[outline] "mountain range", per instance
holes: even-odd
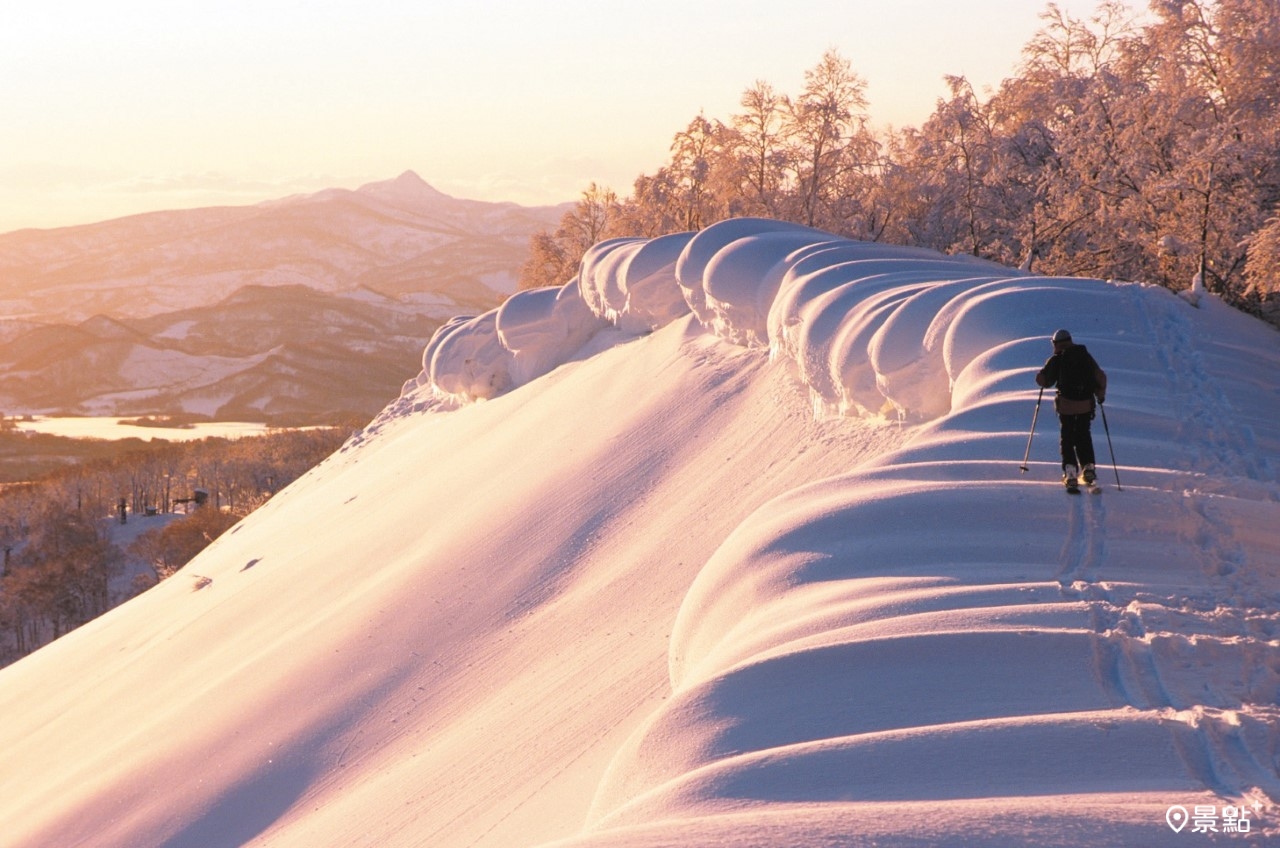
[[[417,371],[424,342],[446,317],[489,310],[512,291],[532,233],[555,225],[564,207],[525,207],[452,198],[408,171],[397,179],[241,207],[223,207],[150,213],[89,225],[51,230],[22,230],[0,235],[0,409],[7,413],[135,414],[194,413],[219,418],[322,418],[344,413],[372,416],[397,394],[404,379]]]

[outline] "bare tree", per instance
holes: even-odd
[[[519,287],[525,289],[553,285],[562,285],[570,280],[577,272],[579,264],[587,249],[605,237],[610,221],[616,216],[619,206],[616,192],[593,182],[583,193],[575,208],[565,214],[554,233],[536,233],[531,243],[531,255],[520,271]]]
[[[777,94],[769,83],[757,80],[754,85],[743,93],[740,103],[744,111],[731,117],[732,125],[737,132],[736,150],[749,194],[748,214],[775,216],[780,212],[780,198],[785,186],[788,155],[782,130],[785,98]]]
[[[607,234],[656,236],[739,214],[769,215],[861,239],[882,239],[969,253],[1047,273],[1148,280],[1178,289],[1200,272],[1209,288],[1240,304],[1274,290],[1274,220],[1280,207],[1280,5],[1273,0],[1151,0],[1149,15],[1139,24],[1130,8],[1118,0],[1104,0],[1088,19],[1071,16],[1055,3],[1046,5],[1041,29],[1025,46],[1020,68],[993,93],[980,96],[963,76],[949,77],[950,91],[924,124],[877,137],[867,127],[865,84],[835,49],[827,51],[792,98],[760,80],[744,92],[729,125],[701,115],[675,136],[670,163],[636,180],[633,196],[617,204]],[[535,253],[553,267],[575,266],[581,250],[558,233],[535,240]]]
[[[715,156],[716,127],[700,114],[682,131],[676,135],[671,148],[672,155],[669,168],[678,192],[679,207],[678,212],[682,230],[698,230],[710,222],[708,188],[711,179],[712,161]]]
[[[1270,219],[1265,226],[1252,235],[1248,244],[1248,256],[1245,274],[1248,286],[1244,294],[1245,299],[1274,320],[1280,317],[1280,215]]]
[[[805,87],[799,96],[785,99],[786,131],[794,151],[793,160],[796,170],[796,182],[800,189],[800,219],[808,226],[821,225],[822,205],[831,199],[829,193],[838,180],[842,168],[847,162],[841,154],[857,130],[865,131],[867,120],[864,80],[852,70],[850,62],[833,49],[826,52],[819,63],[805,73]]]

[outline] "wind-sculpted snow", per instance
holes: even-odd
[[[612,326],[631,336],[656,330],[690,311],[675,279],[675,263],[693,234],[687,233],[652,239],[616,239],[598,243],[584,255],[578,277],[561,287],[518,292],[495,310],[464,322],[454,320],[440,329],[424,351],[422,372],[404,387],[403,396],[428,384],[441,396],[462,402],[489,399],[533,380],[568,361],[601,330]]]
[[[1264,839],[1280,835],[1272,802],[1280,796],[1280,553],[1279,414],[1274,378],[1280,358],[1275,333],[1204,295],[1193,305],[1161,289],[1087,279],[1038,277],[962,256],[840,239],[805,227],[740,218],[662,239],[609,239],[586,252],[576,278],[561,288],[522,292],[491,313],[443,326],[424,351],[422,375],[406,387],[464,401],[497,397],[567,363],[684,318],[689,329],[784,363],[822,423],[843,415],[874,428],[909,428],[906,443],[858,468],[837,469],[764,503],[727,535],[697,572],[674,617],[668,655],[671,695],[618,751],[600,784],[580,844],[606,846],[872,843],[881,844],[1151,845],[1168,835],[1164,814],[1171,805],[1248,809]],[[1094,431],[1107,495],[1070,498],[1057,482],[1055,419],[1046,397],[1029,474],[1017,473],[1036,400],[1032,375],[1050,352],[1048,336],[1061,326],[1090,348],[1110,375],[1110,421]]]
[[[559,290],[518,293],[491,316],[480,316],[464,326],[444,327],[425,351],[423,373],[410,385],[432,384],[440,394],[465,401],[491,398],[562,365],[603,327],[616,327],[626,336],[650,332],[692,311],[707,331],[738,345],[770,348],[774,355],[793,360],[817,411],[925,421],[948,412],[951,383],[970,358],[985,349],[990,337],[974,332],[973,341],[957,345],[948,340],[955,321],[1004,288],[1025,288],[1025,278],[971,257],[946,257],[928,250],[846,240],[798,225],[749,218],[724,221],[701,231],[652,239],[618,238],[597,243],[584,255],[577,278]],[[1050,297],[1059,289],[1081,290],[1091,283],[1077,280],[1038,281]]]
[[[1264,804],[1280,795],[1275,753],[1280,742],[1280,542],[1274,533],[1280,492],[1271,458],[1280,454],[1274,386],[1258,375],[1280,373],[1275,334],[1203,297],[1200,312],[1163,290],[1084,279],[1035,277],[964,257],[841,239],[793,225],[743,218],[665,240],[619,239],[596,245],[583,260],[578,288],[591,315],[630,332],[648,332],[688,310],[715,337],[791,362],[820,416],[833,413],[920,425],[910,444],[870,465],[798,488],[763,506],[728,537],[699,573],[680,608],[669,647],[673,696],[620,752],[596,797],[587,844],[720,844],[799,829],[825,839],[849,832],[836,813],[815,825],[811,805],[859,805],[862,835],[879,840],[897,833],[892,815],[868,812],[866,802],[891,802],[904,812],[935,811],[940,842],[957,838],[975,800],[1017,812],[1022,831],[986,824],[990,845],[1028,839],[1027,826],[1063,835],[1062,844],[1132,844],[1159,832],[1170,804]],[[1125,486],[1099,499],[1064,495],[1053,461],[1036,461],[1031,479],[1014,473],[1034,399],[1031,376],[1049,352],[1047,337],[1065,326],[1108,368],[1118,434],[1095,433],[1103,463],[1113,447],[1124,463]],[[667,305],[640,312],[631,269],[640,267]],[[1238,347],[1220,331],[1198,339],[1195,316],[1255,336]],[[1055,455],[1053,414],[1046,402],[1037,457]],[[566,344],[541,363],[552,367],[570,353]]]
[[[825,403],[864,404],[872,383],[898,411],[937,418],[900,451],[774,499],[741,524],[702,569],[681,606],[670,644],[673,696],[619,754],[595,801],[592,837],[573,844],[650,845],[682,833],[686,844],[743,844],[804,833],[798,844],[857,835],[872,844],[1108,844],[1165,844],[1167,808],[1237,809],[1257,818],[1280,794],[1280,565],[1277,395],[1280,349],[1274,332],[1212,300],[1198,313],[1164,290],[1076,279],[969,277],[958,263],[924,259],[902,273],[873,260],[855,259],[784,275],[769,326],[774,348],[794,357],[806,382]],[[1032,414],[1031,376],[1049,351],[1046,338],[1055,326],[1068,326],[1108,369],[1122,485],[1100,497],[1064,495],[1053,462],[1036,462],[1030,479],[1014,471]],[[1046,408],[1036,456],[1054,456],[1057,433]],[[1103,483],[1109,482],[1110,425],[1096,432]],[[1276,838],[1276,821],[1254,821],[1252,837]]]
[[[835,238],[804,228],[747,218],[672,237],[598,244],[566,286],[518,293],[496,310],[445,324],[424,348],[421,372],[368,428],[159,586],[0,673],[0,819],[4,846],[302,846],[639,848],[643,846],[1087,846],[1280,845],[1280,336],[1201,290],[1189,301],[1153,286],[1031,276],[963,257]],[[1059,326],[1090,348],[1110,376],[1107,402],[1093,429],[1105,494],[1068,496],[1058,481],[1057,422],[1045,393],[1026,474],[1019,470],[1038,396],[1033,379]],[[1169,809],[1211,813],[1217,837],[1169,829]]]
[[[689,307],[675,281],[675,264],[694,233],[679,233],[654,239],[622,238],[601,242],[589,250],[582,260],[579,284],[583,299],[595,314],[604,318],[625,332],[636,333],[652,331],[687,313]]]
[[[576,285],[571,284],[560,288],[547,288],[520,292],[510,298],[498,309],[495,326],[501,349],[512,353],[512,381],[515,386],[522,385],[560,365],[575,353],[606,324],[586,306]]]
[[[406,393],[430,384],[438,394],[464,402],[492,398],[552,370],[567,361],[601,329],[611,326],[631,335],[650,332],[692,311],[709,331],[743,345],[774,344],[777,350],[789,350],[804,367],[813,359],[815,345],[799,344],[805,323],[820,322],[820,315],[799,311],[805,300],[872,272],[871,264],[859,275],[857,263],[837,275],[828,273],[835,259],[882,257],[887,268],[898,269],[913,259],[957,269],[972,267],[967,262],[942,260],[931,252],[838,240],[809,228],[758,219],[735,219],[701,231],[652,239],[622,238],[601,242],[585,253],[577,277],[559,289],[521,292],[490,313],[465,320],[455,319],[440,329],[424,351],[422,372],[404,388]],[[824,369],[808,369],[816,393],[844,408],[868,408],[835,389]],[[914,275],[933,280],[937,272],[916,270]],[[866,350],[849,352],[863,362]],[[773,312],[779,313],[774,325],[768,324]],[[864,293],[872,294],[871,284],[864,283]],[[787,297],[776,297],[783,286]]]
[[[512,356],[510,351],[501,345],[497,332],[497,311],[493,310],[482,315],[463,321],[451,322],[442,327],[424,353],[424,372],[429,374],[431,382],[444,394],[470,399],[489,398],[506,391],[512,384],[511,372]]]

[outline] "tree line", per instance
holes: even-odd
[[[1280,5],[1273,0],[1152,0],[1142,19],[1123,3],[1107,0],[1085,21],[1050,3],[1041,15],[1042,27],[1024,48],[1021,66],[993,92],[979,93],[965,76],[947,76],[948,92],[921,127],[873,130],[867,110],[866,83],[839,52],[831,49],[805,75],[802,91],[789,96],[758,80],[739,99],[741,110],[722,121],[699,115],[675,135],[668,164],[637,178],[628,198],[593,183],[555,230],[534,236],[521,287],[563,284],[573,277],[585,249],[604,238],[696,230],[730,217],[763,216],[800,223],[856,239],[927,247],[946,253],[966,253],[1045,274],[1146,281],[1183,289],[1199,274],[1204,286],[1238,306],[1256,311],[1270,305],[1280,286]]]
[[[174,573],[226,530],[338,448],[350,432],[346,427],[279,431],[235,440],[212,438],[178,443],[160,442],[75,464],[31,482],[4,485],[0,490],[0,665],[13,661],[103,613]],[[122,533],[121,523],[145,526],[152,516],[167,516],[139,534]],[[125,567],[131,564],[136,574],[130,579]]]

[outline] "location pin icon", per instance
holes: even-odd
[[[1184,828],[1188,821],[1188,813],[1186,809],[1179,805],[1173,805],[1167,811],[1166,816],[1166,820],[1169,826],[1175,833],[1179,832]]]

